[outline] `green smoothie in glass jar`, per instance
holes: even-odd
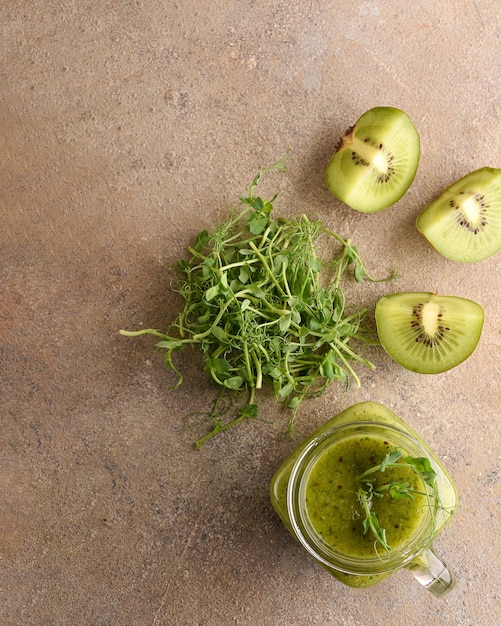
[[[376,403],[364,402],[353,406],[330,420],[302,444],[282,465],[276,473],[271,484],[272,503],[286,526],[312,556],[341,581],[352,587],[369,587],[402,567],[410,569],[419,581],[435,595],[442,595],[453,586],[452,576],[430,549],[433,539],[449,520],[457,506],[457,492],[448,474],[434,454],[412,429],[386,407]]]

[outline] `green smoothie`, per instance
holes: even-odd
[[[458,496],[453,482],[443,465],[426,443],[404,421],[385,406],[375,402],[363,402],[352,406],[331,418],[298,446],[276,471],[270,485],[271,502],[285,526],[312,556],[340,581],[352,587],[370,587],[402,567],[409,567],[412,571],[419,560],[419,550],[426,550],[432,540],[447,524],[457,508]],[[431,463],[435,476],[432,488],[426,475],[407,466],[408,456],[415,459],[424,458]],[[387,549],[363,523],[367,518],[367,502],[370,500],[369,515],[374,512],[380,528],[384,529]],[[383,472],[378,471],[367,474],[367,470],[376,466],[396,448],[403,453],[397,461],[403,467],[392,467],[386,462]],[[385,483],[407,484],[412,497],[392,497],[389,488],[385,491]],[[372,497],[368,499],[358,497],[361,488]],[[433,492],[429,499],[421,493],[429,492]]]
[[[364,530],[363,524],[366,514],[357,494],[363,485],[359,477],[366,471],[380,463],[388,453],[396,449],[389,441],[374,437],[356,436],[330,446],[324,450],[309,472],[306,481],[306,509],[309,520],[316,532],[330,548],[349,556],[367,558],[380,554],[384,557],[384,551],[376,545],[373,534]],[[380,527],[385,530],[387,542],[393,551],[407,545],[428,517],[428,500],[425,494],[427,488],[420,476],[409,467],[401,466],[372,474],[370,484],[375,493],[380,494],[371,498],[371,511],[376,514]],[[391,497],[385,487],[392,483],[406,484],[410,496],[399,498]]]

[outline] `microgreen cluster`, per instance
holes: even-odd
[[[297,219],[274,219],[271,214],[276,196],[269,201],[255,195],[255,189],[265,170],[261,170],[251,184],[248,196],[241,199],[242,207],[225,222],[212,231],[202,230],[189,249],[191,259],[178,261],[180,280],[179,293],[184,297],[184,308],[164,333],[151,329],[134,332],[120,331],[127,335],[151,334],[160,338],[156,348],[165,351],[165,366],[177,373],[179,385],[184,379],[172,360],[174,353],[191,344],[201,349],[207,371],[221,389],[247,393],[246,403],[228,420],[223,422],[218,398],[211,414],[212,430],[196,443],[198,447],[212,436],[233,426],[247,418],[257,418],[259,413],[255,396],[265,380],[270,380],[276,400],[291,409],[290,430],[296,412],[303,398],[320,395],[333,380],[348,386],[351,380],[358,386],[359,379],[352,365],[356,362],[373,369],[372,364],[356,352],[350,343],[353,338],[373,343],[373,337],[360,326],[366,310],[357,310],[347,305],[341,283],[349,267],[357,282],[369,277],[354,245],[327,229],[318,221],[311,221],[304,215]],[[334,260],[324,261],[317,254],[316,243],[321,235],[328,237],[339,252]]]
[[[426,497],[432,520],[432,530],[429,536],[433,536],[435,520],[435,509],[441,506],[436,481],[436,473],[433,469],[428,458],[407,456],[403,459],[403,452],[397,449],[388,453],[384,458],[381,463],[369,469],[359,476],[359,480],[362,485],[358,490],[357,497],[363,509],[365,517],[363,521],[364,534],[371,532],[375,540],[376,549],[379,544],[390,557],[391,548],[387,541],[385,528],[381,528],[377,515],[372,509],[373,498],[381,498],[385,496],[397,499],[413,499],[415,493]],[[375,477],[389,468],[404,468],[408,468],[420,477],[424,484],[425,491],[418,491],[412,488],[408,482],[400,482],[394,481],[375,486]]]

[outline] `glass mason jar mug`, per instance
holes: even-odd
[[[454,579],[444,564],[436,557],[431,548],[433,540],[451,518],[457,507],[457,492],[450,476],[432,451],[407,424],[383,405],[371,402],[364,402],[353,406],[331,419],[307,439],[277,470],[271,484],[271,497],[273,505],[286,527],[310,554],[339,580],[352,587],[370,587],[400,568],[408,568],[420,583],[434,595],[441,596],[453,587]]]

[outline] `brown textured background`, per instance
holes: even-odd
[[[0,15],[0,625],[287,625],[488,626],[501,622],[500,555],[500,255],[475,266],[461,266],[439,257],[418,234],[413,225],[418,211],[447,185],[479,166],[500,167],[500,6],[495,0],[395,2],[380,0],[290,2],[219,0],[182,1],[154,0],[1,0]],[[284,437],[286,418],[266,393],[261,401],[262,415],[273,423],[250,422],[196,452],[191,443],[204,432],[204,420],[185,416],[210,405],[214,391],[200,371],[196,352],[180,358],[186,382],[175,392],[150,339],[120,338],[119,328],[165,327],[178,310],[179,298],[170,290],[171,268],[197,232],[224,218],[258,170],[289,153],[289,172],[269,175],[262,183],[262,193],[280,192],[276,214],[298,215],[304,211],[355,241],[371,272],[382,275],[397,265],[396,290],[431,290],[472,298],[486,307],[485,331],[474,355],[460,367],[436,377],[423,377],[401,369],[376,347],[365,352],[377,365],[376,372],[360,371],[363,386],[344,396],[338,387],[303,407],[297,423],[297,440]],[[419,431],[443,459],[456,481],[462,498],[459,513],[435,544],[458,578],[457,589],[439,602],[421,590],[406,571],[362,593],[344,588],[307,557],[282,528],[268,501],[268,483],[275,469],[300,440],[331,415],[366,398],[386,404]],[[378,105],[399,106],[411,116],[422,137],[422,160],[411,190],[396,206],[370,217],[340,205],[325,189],[322,172],[340,134],[368,108]],[[376,300],[391,288],[383,284],[349,288],[351,299],[373,310]]]

